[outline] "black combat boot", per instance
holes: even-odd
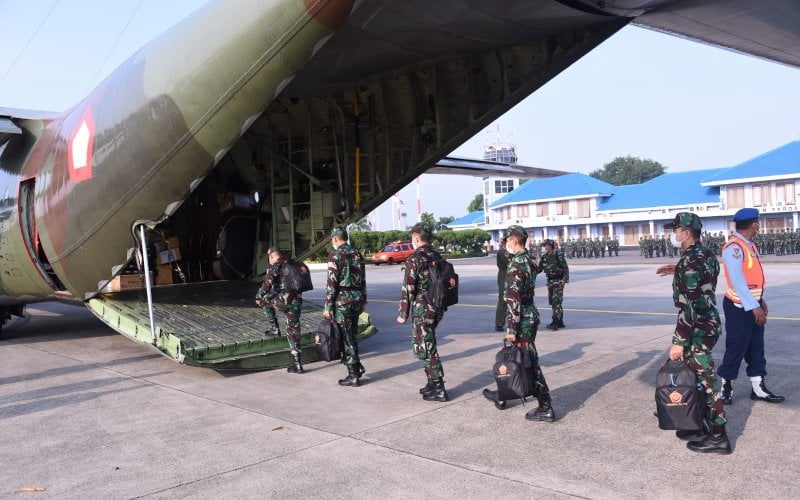
[[[548,395],[538,396],[539,407],[526,413],[525,418],[528,420],[537,421],[554,422],[555,418],[554,411],[552,407],[551,400],[548,393]]]
[[[726,379],[722,378],[722,390],[720,396],[721,401],[722,400],[723,404],[728,405],[732,404],[732,384],[731,380]]]
[[[703,453],[711,453],[728,454],[732,453],[732,449],[726,433],[725,424],[720,426],[710,425],[708,431],[703,439],[698,441],[688,441],[687,448],[693,451]]]
[[[270,336],[280,337],[281,334],[277,318],[273,318],[271,323],[269,327],[265,332],[265,335]]]
[[[448,396],[444,386],[444,382],[442,378],[436,378],[432,380],[433,384],[433,388],[432,391],[426,394],[423,394],[423,399],[427,401],[435,401],[444,402],[448,401]]]
[[[550,330],[557,331],[559,327],[557,322],[558,321],[554,320],[552,322],[546,325],[546,328]]]
[[[301,353],[293,353],[294,363],[287,368],[287,372],[290,373],[302,374],[304,371],[301,358]]]
[[[506,401],[501,401],[498,399],[498,395],[497,391],[495,391],[488,389],[483,389],[483,396],[487,399],[493,402],[495,406],[498,410],[504,410],[506,407]]]
[[[433,381],[429,374],[427,370],[425,370],[426,378],[427,378],[427,382],[425,386],[419,389],[419,393],[424,396],[424,395],[428,394],[433,390],[434,386]]]
[[[359,372],[358,365],[347,365],[348,375],[344,378],[338,381],[339,385],[344,386],[359,387],[359,379],[360,377]]]
[[[366,371],[363,365],[359,362],[357,365],[357,369],[358,375],[359,378],[364,375],[364,374]]]
[[[700,438],[705,437],[706,433],[704,429],[697,430],[676,430],[676,437],[683,440],[690,440],[696,438]]]
[[[564,328],[566,327],[563,321],[563,319],[560,319],[558,322],[558,327],[560,328]]]
[[[757,390],[755,385],[751,391],[750,399],[757,401],[763,401],[771,403],[780,403],[785,400],[784,396],[775,395],[770,391],[766,388],[765,384],[764,377],[760,377],[758,381]],[[750,381],[755,382],[752,377]]]

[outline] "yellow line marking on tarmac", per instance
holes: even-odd
[[[591,313],[614,314],[639,315],[668,316],[672,317],[676,315],[677,311],[668,313],[664,312],[627,311],[592,309],[586,309],[564,308],[564,312],[582,312]],[[497,304],[465,304],[459,303],[452,307],[467,307],[490,308],[495,308]],[[800,321],[800,318],[796,317],[768,317],[769,320],[790,321]],[[383,300],[377,299],[370,299],[369,302],[388,303],[397,303],[398,301]]]

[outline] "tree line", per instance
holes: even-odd
[[[482,229],[468,229],[456,231],[447,229],[434,232],[432,245],[438,248],[442,248],[445,253],[483,254],[484,244],[491,239],[490,233]],[[410,241],[410,234],[408,230],[391,230],[387,231],[350,231],[349,235],[352,246],[365,254],[370,254],[381,250],[391,242],[400,241]]]

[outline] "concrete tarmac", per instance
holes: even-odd
[[[565,330],[538,332],[537,344],[557,415],[556,423],[528,422],[523,415],[537,404],[513,402],[500,412],[480,394],[494,384],[490,370],[503,336],[494,330],[496,271],[493,257],[453,261],[461,278],[460,303],[448,310],[437,332],[450,402],[424,402],[417,391],[426,381],[420,362],[411,356],[410,326],[395,323],[402,271],[400,266],[368,266],[369,310],[380,332],[360,345],[366,373],[359,388],[338,387],[337,382],[347,371],[338,363],[311,363],[303,376],[280,371],[226,372],[183,366],[108,329],[85,308],[55,303],[29,305],[29,317],[10,326],[0,346],[0,493],[3,498],[505,498],[800,498],[800,454],[798,450],[800,315],[797,299],[800,265],[789,258],[765,259],[769,313],[766,337],[769,389],[788,398],[782,405],[751,401],[744,365],[734,385],[734,404],[726,407],[734,453],[728,456],[694,454],[670,431],[659,430],[654,413],[654,376],[665,358],[676,317],[669,278],[655,276],[655,268],[669,260],[626,257],[569,261],[571,280],[565,289]],[[544,325],[551,320],[544,286],[538,287],[536,300]],[[319,301],[325,280],[322,270],[312,273],[316,289],[304,297]],[[713,352],[719,365],[724,351],[724,335]],[[717,290],[725,289],[722,275]]]

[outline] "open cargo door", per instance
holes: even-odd
[[[265,336],[266,320],[261,310],[253,303],[258,284],[247,281],[215,281],[199,283],[156,287],[152,288],[156,334],[156,347],[165,355],[185,364],[220,369],[268,370],[288,366],[293,362],[286,337]],[[100,294],[88,302],[89,309],[103,321],[117,331],[141,343],[152,344],[148,318],[146,290],[134,289]],[[318,325],[322,320],[322,306],[304,299],[301,320],[303,355],[304,363],[316,361],[317,357],[313,344]],[[378,333],[367,313],[362,313],[359,322],[359,341]],[[284,332],[285,319],[279,311],[278,318]]]

